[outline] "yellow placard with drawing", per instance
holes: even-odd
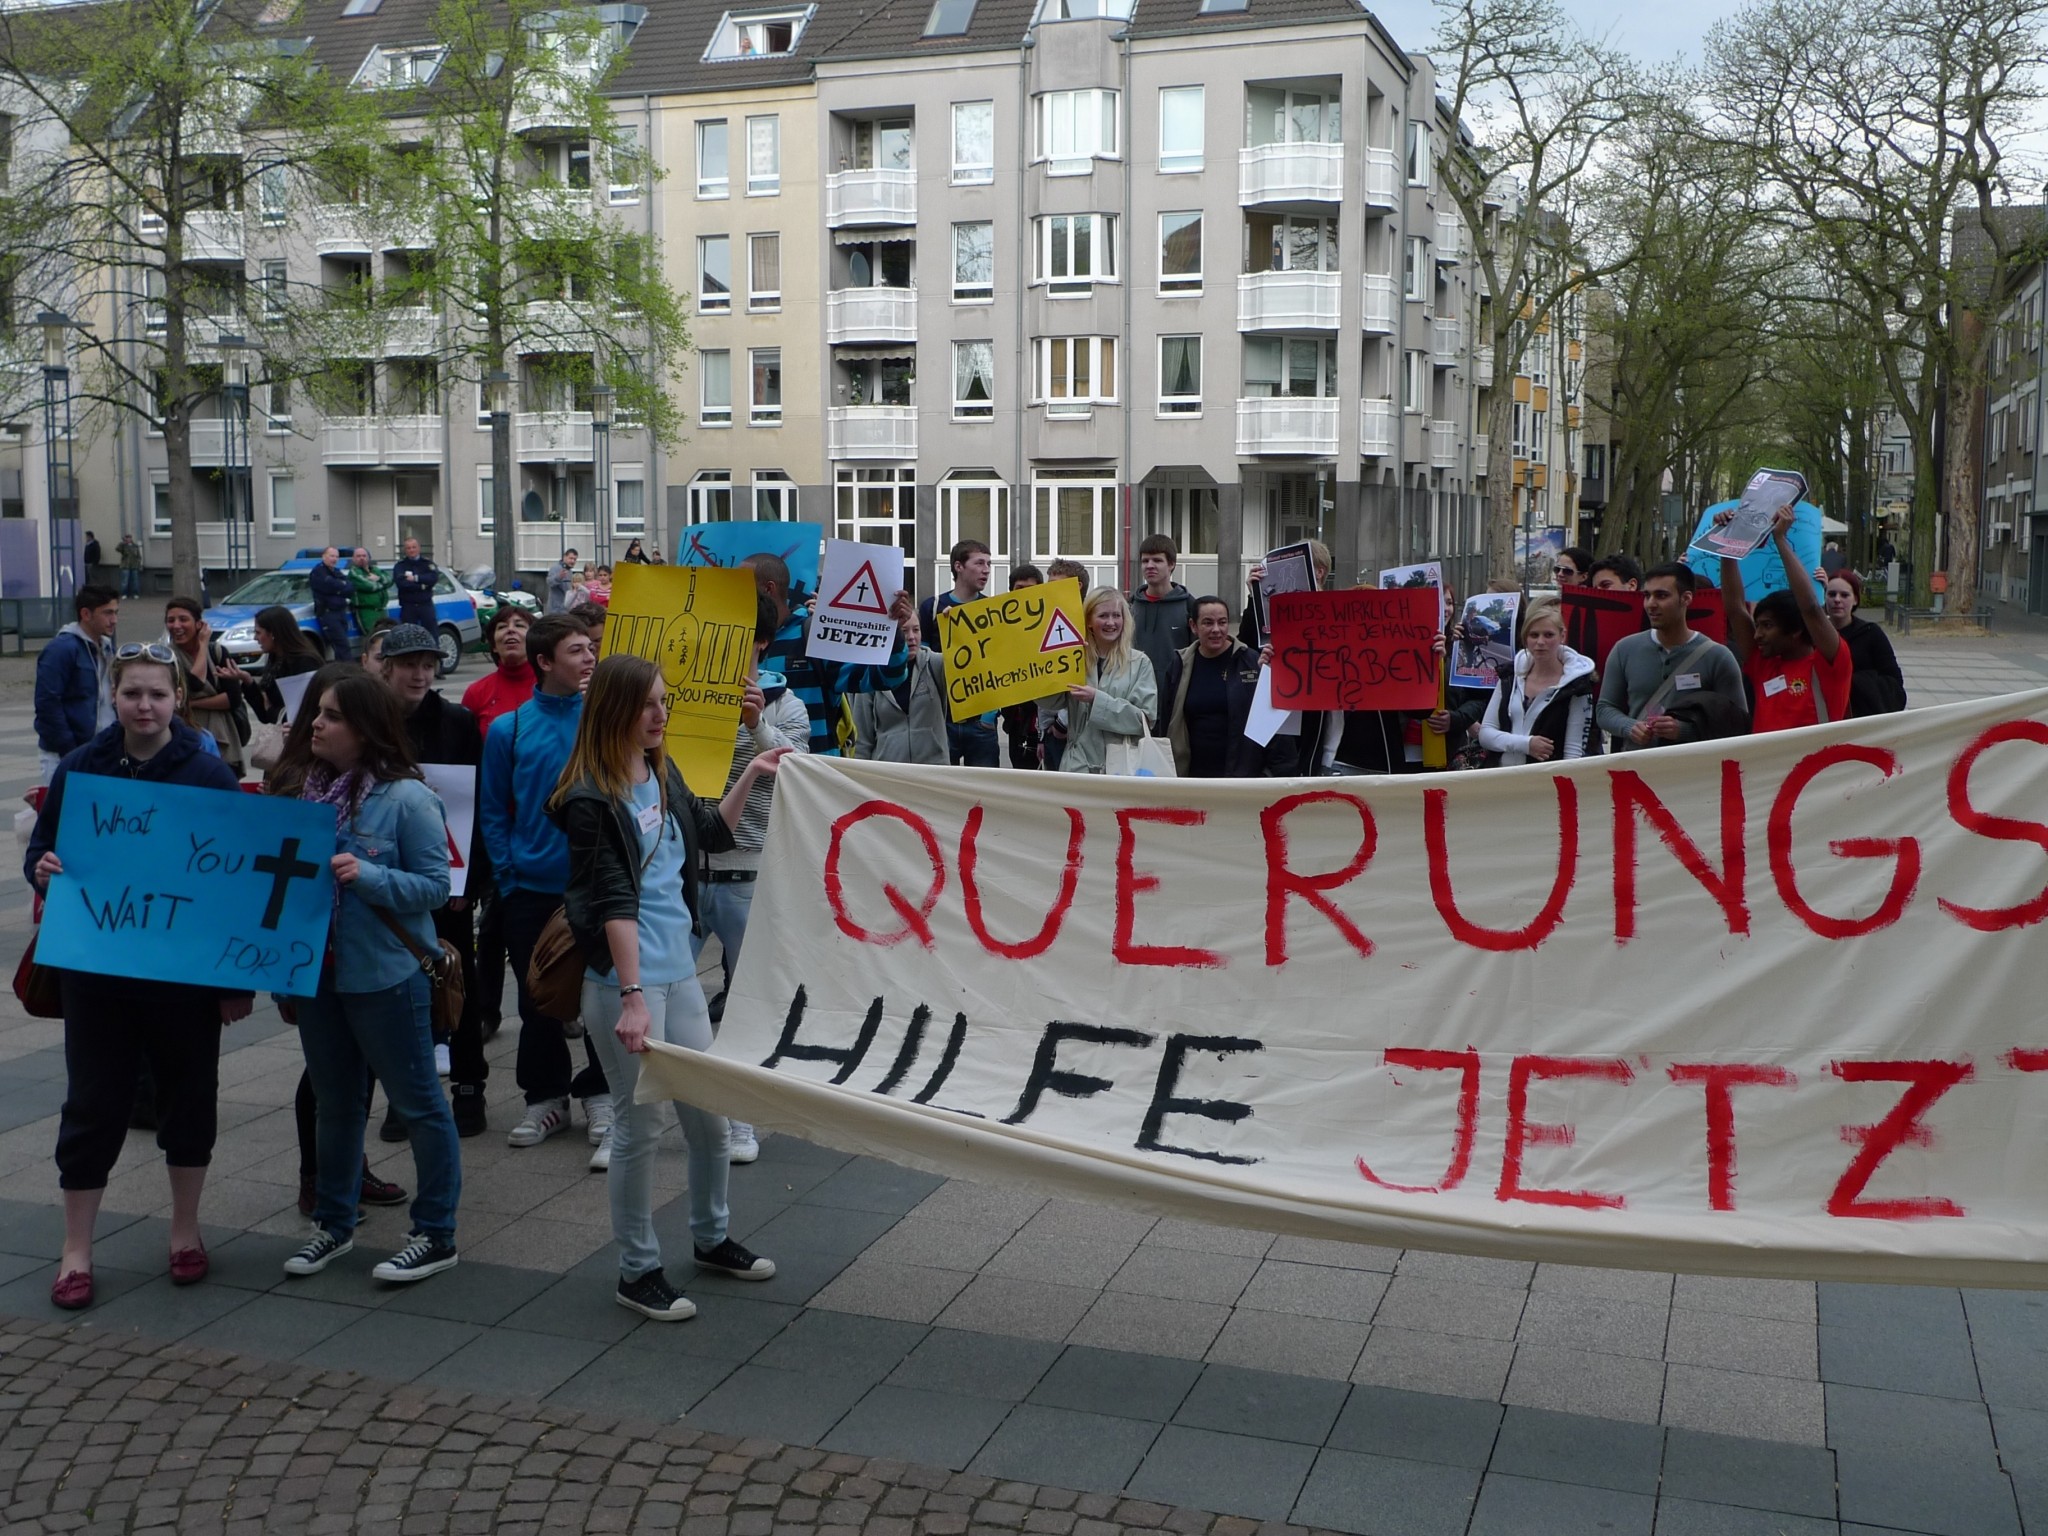
[[[622,565],[615,572],[601,655],[633,654],[655,662],[668,689],[667,748],[689,788],[701,797],[722,797],[734,752],[744,688],[752,670],[757,599],[754,573],[748,568]]]
[[[1082,595],[1079,581],[1068,578],[1019,591],[980,598],[944,611],[939,617],[949,711],[954,722],[969,719],[989,711],[1050,696],[1087,682],[1086,650],[1082,638]]]

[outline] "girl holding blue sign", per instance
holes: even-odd
[[[94,1300],[91,1240],[109,1175],[123,1147],[141,1061],[147,1059],[157,1088],[158,1145],[164,1154],[172,1193],[170,1273],[174,1285],[190,1285],[204,1278],[211,1267],[198,1227],[198,1205],[217,1130],[217,1068],[221,1027],[250,1014],[251,994],[63,970],[60,974],[68,1084],[55,1151],[65,1206],[65,1237],[51,1299],[60,1308],[78,1311]],[[39,894],[64,867],[56,843],[67,779],[72,772],[239,792],[237,776],[218,757],[202,750],[200,733],[177,718],[178,673],[172,648],[160,644],[120,646],[110,671],[116,722],[61,760],[46,794],[25,856],[25,874]]]

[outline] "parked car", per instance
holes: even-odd
[[[314,618],[309,572],[320,561],[320,550],[302,550],[277,570],[254,577],[206,611],[205,618],[233,660],[246,669],[260,670],[263,659],[254,634],[253,618],[261,609],[278,604],[289,609],[324,657],[328,649]],[[474,598],[444,569],[437,579],[434,595],[437,634],[442,654],[441,675],[447,676],[458,667],[463,650],[481,642],[481,627]],[[399,605],[393,597],[386,610],[394,622],[399,618]],[[348,629],[353,640],[362,633],[351,612]]]
[[[500,605],[519,608],[535,620],[541,616],[542,607],[535,595],[524,590],[517,581],[502,591],[497,588],[495,574],[487,567],[480,567],[462,575],[462,584],[474,602],[480,627],[488,625]]]

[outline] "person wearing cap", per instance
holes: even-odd
[[[384,633],[380,674],[399,699],[408,740],[418,763],[480,767],[483,740],[470,710],[446,700],[433,687],[442,659],[437,639],[428,627],[402,622]],[[450,1080],[457,1134],[468,1138],[486,1130],[485,1103],[486,1064],[483,1052],[482,1000],[475,972],[475,941],[470,892],[482,883],[482,843],[473,817],[468,849],[459,850],[471,866],[463,896],[453,896],[432,914],[437,937],[454,945],[464,971],[464,1008],[454,1036],[436,1044],[436,1060]],[[403,1139],[402,1125],[387,1116],[385,1140]]]

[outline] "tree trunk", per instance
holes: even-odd
[[[1507,336],[1495,334],[1495,377],[1488,404],[1489,466],[1487,490],[1487,572],[1489,581],[1515,581],[1521,576],[1515,554],[1515,487],[1512,425],[1513,381]]]
[[[1943,472],[1943,500],[1945,505],[1948,588],[1945,607],[1949,614],[1968,621],[1976,612],[1981,548],[1979,506],[1982,394],[1970,369],[1950,392]]]

